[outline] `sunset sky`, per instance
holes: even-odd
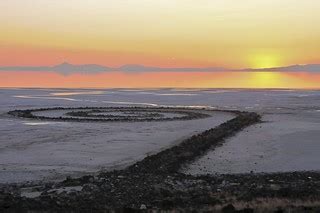
[[[162,67],[196,67],[259,68],[285,66],[295,64],[320,64],[320,12],[320,1],[314,0],[195,0],[94,0],[87,1],[70,0],[0,0],[0,66],[23,66],[54,65],[67,61],[74,64],[99,64],[113,67],[128,64],[139,64]],[[311,88],[320,87],[320,69],[318,73],[230,73],[146,73],[132,74],[117,72],[87,75],[75,74],[68,76],[52,73],[0,71],[0,87],[17,86],[44,87],[127,87],[168,87],[245,87]],[[147,78],[152,79],[145,83]],[[116,79],[110,82],[110,78]]]

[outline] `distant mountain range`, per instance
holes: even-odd
[[[183,72],[181,71],[187,72],[191,72],[198,71],[202,72],[219,71],[225,71],[230,70],[222,67],[209,67],[199,68],[189,67],[173,68],[169,68],[153,67],[135,64],[127,64],[129,65],[124,65],[116,69],[120,71],[136,72],[147,71],[159,72],[168,71],[178,71]]]
[[[65,62],[59,65],[51,66],[6,66],[0,67],[0,71],[51,71],[60,73],[64,74],[81,73],[88,73],[86,74],[94,73],[112,71],[135,72],[167,72],[171,71],[178,72],[207,72],[230,71],[240,72],[244,71],[265,72],[280,72],[285,71],[296,72],[300,71],[307,72],[320,72],[320,64],[316,64],[296,65],[282,67],[264,68],[255,69],[251,68],[241,69],[231,69],[220,67],[211,67],[197,68],[189,67],[173,68],[169,68],[153,67],[135,64],[130,64],[115,68],[94,64],[75,65]]]
[[[241,70],[243,71],[284,71],[297,72],[301,71],[308,72],[320,72],[320,64],[308,64],[304,65],[295,65],[280,67],[265,68],[255,69],[249,68]]]
[[[80,73],[90,73],[95,72],[93,73],[99,72],[112,71],[113,69],[108,67],[99,65],[93,64],[75,65],[65,62],[63,63],[58,65],[52,66],[10,66],[0,67],[0,70],[5,71],[51,71],[58,72],[63,74]]]

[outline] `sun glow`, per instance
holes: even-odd
[[[250,56],[250,63],[252,68],[268,68],[277,67],[281,66],[281,63],[280,56],[273,54],[255,54],[257,55]]]

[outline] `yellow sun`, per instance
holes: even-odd
[[[274,54],[255,54],[251,56],[250,55],[249,59],[251,67],[252,68],[269,68],[281,66],[280,62],[280,58],[278,55]]]

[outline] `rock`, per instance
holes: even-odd
[[[144,210],[147,209],[146,205],[145,204],[141,204],[140,209],[140,210]]]
[[[241,210],[239,210],[236,212],[243,213],[254,213],[254,209],[250,208],[245,208]]]
[[[228,204],[228,205],[222,208],[222,212],[225,213],[231,213],[235,212],[235,208],[232,204]]]
[[[270,184],[270,189],[276,191],[280,190],[281,187],[277,184]]]
[[[230,183],[230,186],[239,186],[241,184],[239,183]]]

